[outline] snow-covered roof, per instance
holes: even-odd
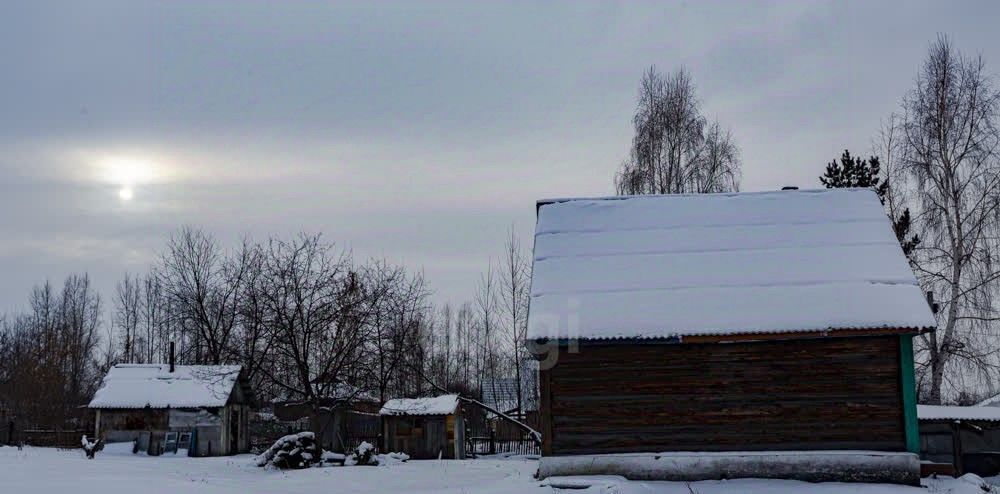
[[[685,195],[633,196],[587,199],[539,200],[528,328],[528,339],[621,339],[794,332],[840,329],[902,328],[925,329],[935,327],[934,319],[875,192],[867,189],[833,189],[825,190]]]
[[[1000,394],[998,394],[985,399],[975,405],[979,406],[1000,407]]]
[[[390,399],[384,404],[379,413],[381,415],[447,415],[455,413],[458,407],[459,402],[458,395],[454,394],[449,394],[435,397],[411,398],[406,398]]]
[[[484,404],[505,413],[514,412],[518,407],[518,387],[516,378],[484,379],[481,384],[482,394],[482,400]],[[537,389],[537,374],[533,372],[523,372],[521,380],[521,399],[520,404],[523,412],[538,410]]]
[[[169,364],[118,364],[111,368],[103,381],[102,387],[98,390],[90,403],[88,408],[189,408],[225,406],[237,382],[241,367],[237,365],[177,365],[174,372],[169,372]]]
[[[949,406],[927,405],[917,405],[917,412],[919,420],[957,420],[980,421],[1000,421],[1000,408],[995,407],[977,406]]]

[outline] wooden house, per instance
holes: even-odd
[[[465,445],[463,412],[458,395],[451,394],[435,397],[390,399],[382,407],[379,413],[381,417],[385,447],[394,452],[403,452],[416,459],[446,458],[451,459],[465,459]]]
[[[95,436],[106,443],[135,442],[138,450],[153,455],[182,452],[191,456],[218,456],[250,452],[248,420],[254,401],[253,391],[240,366],[217,365],[127,364],[118,364],[111,368],[88,407],[95,412]]]
[[[876,195],[869,189],[832,190],[543,200],[538,202],[527,345],[540,361],[540,416],[544,445],[539,475],[618,474],[632,478],[688,480],[745,476],[917,483],[919,454],[912,348],[912,336],[935,328],[935,320]]]

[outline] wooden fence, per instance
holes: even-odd
[[[346,428],[346,436],[344,439],[345,448],[349,450],[355,448],[363,442],[367,442],[373,445],[378,449],[381,444],[381,422],[380,418],[377,414],[354,411],[349,411],[345,414]]]
[[[489,423],[481,426],[468,428],[466,434],[466,454],[471,457],[499,454],[526,455],[540,455],[540,449],[529,434],[523,431],[491,427]]]
[[[263,420],[251,420],[249,423],[250,439],[250,451],[256,454],[262,452],[270,447],[280,438],[287,435],[309,430],[309,420],[291,421]]]
[[[46,430],[30,429],[20,431],[18,440],[23,442],[27,445],[42,447],[53,447],[69,449],[76,449],[81,448],[81,438],[85,435],[92,435],[92,431],[80,430]]]
[[[465,424],[466,455],[470,457],[498,454],[525,455],[540,455],[540,449],[531,436],[521,429],[501,420],[488,421],[471,413]],[[350,412],[344,415],[345,435],[342,439],[345,451],[349,451],[363,442],[368,442],[380,450],[382,441],[380,419],[375,413]],[[284,435],[309,430],[309,420],[290,422],[269,420],[267,421],[251,421],[250,426],[252,451],[259,452],[269,447],[276,440]],[[79,443],[79,435],[75,440]]]
[[[344,429],[334,434],[347,434],[340,437],[345,450],[349,451],[355,448],[363,442],[367,442],[379,448],[381,442],[380,423],[378,415],[370,413],[356,412],[349,412],[344,415]],[[264,451],[280,438],[289,434],[312,430],[309,419],[305,418],[297,421],[259,420],[250,420],[250,435],[251,451],[258,453]]]

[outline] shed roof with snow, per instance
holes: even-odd
[[[240,382],[241,365],[176,365],[172,373],[168,364],[118,364],[110,369],[89,405],[91,409],[185,408],[212,408],[225,406],[232,395],[235,387]]]
[[[987,406],[954,406],[932,405],[917,405],[917,414],[920,421],[969,421],[992,422],[1000,422],[1000,408]]]
[[[459,403],[459,399],[457,394],[450,394],[434,397],[410,398],[403,398],[391,399],[386,402],[380,410],[379,414],[385,416],[420,415],[450,415],[456,413]]]
[[[808,332],[835,329],[867,330],[881,328],[925,330],[934,328],[934,319],[876,194],[868,188],[687,195],[660,195],[544,200],[538,202],[528,339],[668,339],[697,336]]]
[[[537,372],[527,370],[522,374],[519,388],[517,378],[507,378],[487,379],[483,380],[481,385],[482,393],[482,402],[488,406],[505,413],[512,412],[523,412],[536,411],[538,406],[537,393]],[[520,390],[520,402],[517,398]],[[522,409],[518,410],[519,404]]]

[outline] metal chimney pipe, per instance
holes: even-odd
[[[172,373],[175,371],[175,343],[171,340],[169,347],[169,372]]]
[[[934,301],[934,293],[931,291],[927,291],[926,294],[927,301],[931,309],[933,314],[937,314],[939,312],[940,308],[938,303]]]

